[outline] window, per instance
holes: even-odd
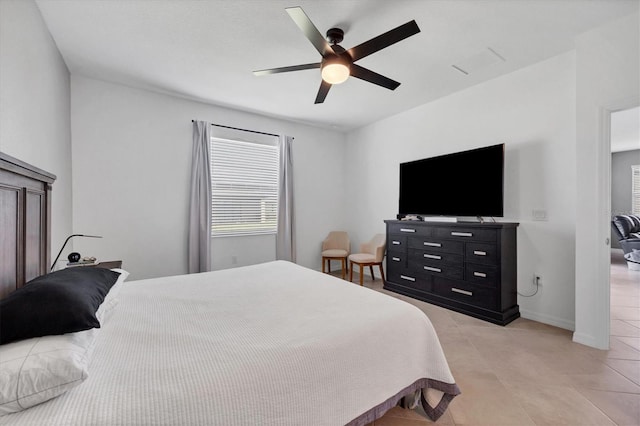
[[[632,213],[640,216],[640,165],[631,165],[632,171]]]
[[[218,138],[211,138],[212,219],[212,237],[239,235],[275,234],[277,230],[279,158],[278,146]]]

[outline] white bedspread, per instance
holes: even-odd
[[[388,296],[288,262],[278,261],[243,268],[125,283],[120,293],[118,304],[99,332],[87,380],[80,386],[59,397],[23,412],[0,417],[0,424],[39,425],[339,425],[372,421],[362,415],[400,393],[404,393],[421,378],[420,386],[436,387],[449,393],[439,409],[443,410],[457,390],[437,337],[428,318],[416,307]],[[440,399],[442,392],[431,389],[427,399]]]

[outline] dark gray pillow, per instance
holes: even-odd
[[[111,288],[119,277],[118,273],[107,269],[90,267],[76,267],[61,270],[35,278],[0,301],[0,344],[28,338],[69,333],[101,327],[95,313]]]

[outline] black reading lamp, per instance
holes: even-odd
[[[68,237],[67,238],[51,266],[50,272],[54,270],[53,269],[67,243],[72,237],[76,237],[76,236],[80,237],[101,238],[102,238],[102,236],[98,236],[82,234],[73,234]]]

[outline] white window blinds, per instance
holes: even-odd
[[[640,165],[631,165],[632,171],[632,213],[640,216]]]
[[[212,236],[250,235],[259,234],[272,234],[277,232],[278,186],[279,166],[277,146],[218,138],[211,138],[212,215]]]

